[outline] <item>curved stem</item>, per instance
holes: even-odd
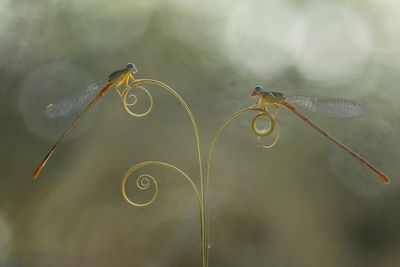
[[[198,156],[200,176],[201,190],[201,211],[204,211],[205,199],[205,188],[203,180],[203,173],[201,152],[200,145],[198,129],[197,124],[195,120],[193,115],[188,106],[178,93],[172,89],[172,88],[165,84],[156,80],[150,79],[137,79],[132,83],[124,90],[123,95],[126,96],[129,91],[134,88],[142,84],[152,84],[157,85],[164,88],[177,98],[181,103],[184,107],[190,118],[194,129],[197,145]],[[201,229],[202,251],[203,267],[208,266],[208,255],[207,242],[208,244],[205,226],[205,222],[204,217],[206,216],[201,215]],[[125,110],[125,103],[123,98],[123,104]],[[152,104],[152,97],[151,99],[151,106]]]
[[[263,109],[259,108],[246,108],[235,113],[222,124],[213,138],[210,147],[208,155],[207,165],[206,180],[206,186],[205,191],[206,193],[205,198],[204,215],[206,235],[207,235],[205,239],[208,240],[208,199],[209,179],[209,175],[210,165],[213,148],[218,136],[228,123],[240,115],[251,111],[256,111],[261,112],[260,114],[266,115],[270,120],[271,124],[270,127],[273,128],[272,122],[276,123],[275,122],[270,113]],[[257,131],[257,134],[264,135],[264,133],[262,132]],[[253,130],[256,131],[255,126],[253,125]],[[253,119],[253,124],[256,122]],[[273,129],[269,132],[271,133]]]

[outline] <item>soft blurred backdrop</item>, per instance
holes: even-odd
[[[160,193],[156,202],[147,208],[132,208],[121,197],[119,188],[123,174],[135,164],[149,160],[165,161],[183,169],[200,186],[195,140],[190,120],[179,102],[163,89],[149,86],[155,100],[154,111],[145,118],[135,119],[124,113],[118,96],[113,89],[96,104],[60,146],[35,182],[31,173],[74,117],[49,120],[43,114],[45,106],[61,96],[101,79],[132,61],[140,69],[135,77],[157,79],[173,87],[187,102],[198,122],[204,161],[212,137],[221,123],[233,113],[254,103],[249,93],[258,83],[268,90],[301,95],[336,97],[359,100],[368,108],[362,118],[334,119],[300,109],[322,127],[369,160],[389,176],[393,183],[385,186],[372,172],[284,108],[279,113],[281,136],[277,145],[269,151],[260,147],[249,125],[254,114],[248,114],[234,120],[222,133],[216,144],[210,179],[210,266],[400,266],[399,160],[400,42],[400,3],[395,0],[342,0],[318,1],[296,0],[198,1],[176,0],[121,1],[91,0],[0,0],[0,121],[0,266],[201,266],[199,221],[197,207],[191,187],[182,177],[161,167],[146,168],[159,181]],[[140,201],[150,198],[152,193],[136,191],[133,177],[128,183],[129,196]]]

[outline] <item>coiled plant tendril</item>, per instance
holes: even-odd
[[[133,94],[129,94],[131,95],[128,95],[128,99],[129,98],[133,97],[134,99],[134,101],[133,102],[129,102],[125,100],[123,101],[125,101],[127,106],[132,106],[136,104],[137,102],[137,96]]]
[[[252,128],[254,133],[259,136],[267,136],[273,132],[275,125],[275,121],[269,113],[265,113],[261,112],[262,113],[259,113],[253,118],[252,123]],[[268,129],[265,128],[261,130],[258,129],[256,125],[258,119],[262,118],[260,117],[267,117],[269,120],[269,125]]]
[[[132,85],[127,87],[124,91],[122,95],[122,99],[124,110],[130,115],[134,117],[143,117],[147,115],[151,112],[153,105],[153,100],[152,96],[149,91],[145,88],[139,85],[133,86]],[[131,111],[129,107],[133,106],[137,103],[138,99],[136,95],[132,94],[129,94],[130,91],[135,88],[138,88],[142,90],[146,93],[150,100],[150,105],[148,109],[148,110],[143,113],[135,113]],[[134,98],[134,102],[129,102],[128,103],[127,98]]]
[[[148,189],[151,183],[150,181],[151,179],[155,187],[155,191],[153,196],[151,200],[147,202],[143,203],[137,203],[129,199],[130,198],[126,195],[125,188],[125,184],[129,175],[125,177],[125,175],[122,184],[122,194],[125,200],[130,204],[137,207],[142,207],[147,206],[153,203],[157,197],[158,195],[158,184],[155,178],[152,176],[148,174],[142,174],[137,178],[136,183],[137,187],[142,190],[144,190]]]
[[[279,138],[280,132],[279,125],[277,121],[272,117],[270,113],[266,112],[268,113],[261,112],[254,117],[252,121],[252,127],[253,131],[258,137],[258,143],[263,147],[267,149],[273,147],[277,142]],[[272,144],[268,145],[266,145],[262,144],[261,139],[261,138],[269,135],[273,132],[275,127],[276,127],[277,133]],[[258,119],[262,118],[260,117],[267,117],[269,120],[269,126],[268,128],[264,128],[261,130],[258,129],[256,125]]]
[[[196,187],[190,178],[183,171],[172,165],[163,162],[153,161],[147,161],[149,162],[144,162],[136,165],[129,170],[124,176],[122,182],[121,188],[124,199],[130,204],[137,207],[142,207],[147,206],[153,203],[156,199],[158,195],[158,184],[155,178],[148,174],[141,174],[136,180],[136,184],[139,189],[144,190],[148,189],[150,187],[151,181],[154,185],[154,193],[152,199],[147,202],[143,203],[137,203],[133,201],[127,196],[125,188],[127,180],[128,180],[129,176],[137,170],[145,166],[156,165],[171,168],[179,173],[191,184],[196,196],[199,207],[201,210],[201,205],[200,196]]]

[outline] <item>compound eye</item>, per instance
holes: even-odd
[[[261,92],[263,88],[259,85],[257,85],[254,90],[256,92]]]
[[[132,63],[128,63],[126,66],[126,68],[130,70],[135,69],[135,65]]]

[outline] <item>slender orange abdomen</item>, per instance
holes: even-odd
[[[32,176],[35,180],[36,179],[42,169],[55,150],[64,138],[79,121],[84,114],[93,106],[98,99],[102,96],[112,87],[113,83],[108,83],[96,96],[90,103],[82,112],[73,122],[58,140],[55,145],[51,148],[47,155],[44,158],[39,164],[35,170]]]
[[[375,173],[385,184],[389,184],[390,182],[389,178],[381,171],[375,167],[365,159],[348,147],[328,133],[321,128],[301,113],[293,106],[287,102],[284,102],[283,105],[284,105],[291,110],[308,124],[337,145],[351,155],[362,163]]]

